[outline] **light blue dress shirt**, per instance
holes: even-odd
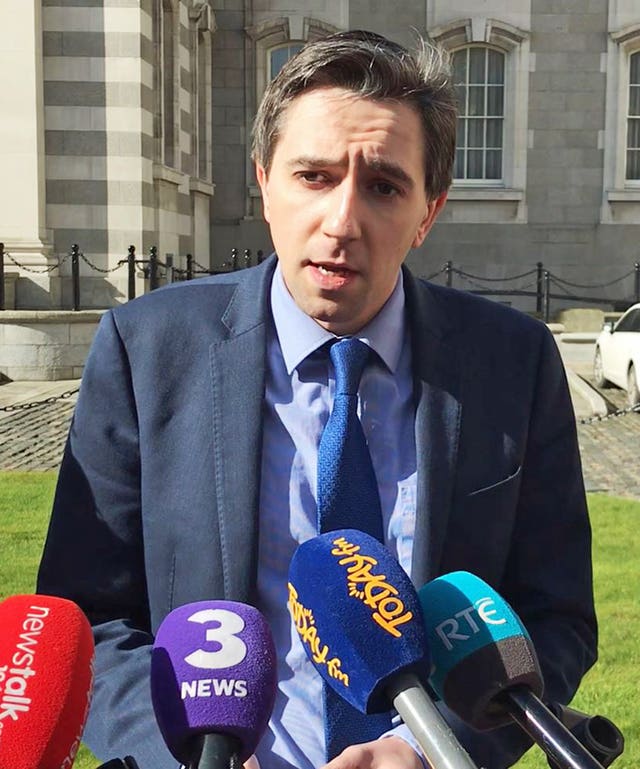
[[[297,545],[316,535],[316,488],[318,443],[332,406],[335,387],[334,371],[328,356],[316,351],[334,336],[305,314],[290,297],[279,267],[275,271],[271,291],[272,326],[268,336],[268,360],[264,408],[258,577],[259,606],[272,628],[277,652],[279,687],[269,729],[256,752],[262,769],[313,769],[326,763],[322,707],[322,679],[308,660],[287,612],[287,579],[289,563]],[[410,341],[404,313],[404,292],[401,273],[392,295],[374,319],[356,336],[376,350],[381,359],[366,367],[359,389],[359,413],[371,454],[380,493],[386,544],[409,574],[416,510],[416,462]],[[397,732],[414,744],[403,725]]]

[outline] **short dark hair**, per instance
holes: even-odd
[[[455,149],[456,121],[455,92],[452,83],[448,56],[445,51],[429,41],[420,39],[420,46],[415,56],[402,46],[372,32],[357,30],[336,33],[309,42],[285,64],[266,89],[254,123],[252,158],[269,172],[282,124],[282,117],[293,100],[302,93],[321,87],[338,87],[373,100],[394,100],[409,104],[420,117],[424,133],[425,167],[425,187],[429,199],[434,199],[447,190],[451,183]]]

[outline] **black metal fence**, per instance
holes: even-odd
[[[610,306],[615,310],[623,310],[634,303],[640,302],[640,262],[635,262],[633,269],[605,283],[593,284],[574,283],[561,278],[545,268],[542,262],[538,262],[535,268],[519,274],[508,277],[493,278],[471,274],[459,269],[455,268],[452,261],[448,261],[440,270],[426,277],[427,280],[434,281],[440,276],[444,276],[446,286],[453,287],[455,275],[455,287],[481,295],[497,297],[529,297],[535,299],[535,311],[546,323],[551,319],[551,300],[561,300],[565,302],[576,302],[581,304]],[[622,289],[617,297],[583,293],[589,290],[602,290],[628,282],[633,278],[633,293],[624,295]],[[497,288],[495,284],[503,284],[505,288]]]
[[[640,262],[635,262],[633,269],[605,283],[595,284],[573,283],[555,275],[539,261],[533,269],[508,277],[489,277],[471,274],[455,267],[452,261],[448,261],[437,271],[425,278],[432,281],[442,278],[446,284],[481,295],[497,297],[529,297],[535,299],[535,313],[546,322],[550,321],[552,301],[573,302],[582,304],[608,306],[615,310],[626,309],[631,303],[640,302]],[[127,299],[136,297],[136,276],[139,271],[148,283],[148,290],[154,290],[164,283],[186,280],[205,274],[220,274],[245,268],[264,261],[264,251],[257,250],[254,255],[251,249],[231,249],[228,260],[218,267],[205,267],[198,263],[191,254],[186,254],[183,268],[176,267],[172,254],[166,254],[163,262],[159,259],[156,246],[150,248],[148,255],[140,259],[134,245],[129,246],[127,256],[108,269],[97,267],[83,253],[78,244],[73,244],[69,252],[55,264],[39,269],[23,265],[4,249],[4,244],[0,243],[0,310],[5,310],[5,288],[4,271],[5,257],[15,266],[32,273],[50,273],[61,268],[68,259],[71,264],[72,310],[80,310],[80,261],[96,272],[108,274],[127,267]],[[619,285],[618,296],[584,292],[603,291]],[[625,294],[623,285],[633,283],[633,292]]]
[[[81,309],[80,296],[81,279],[80,270],[81,260],[93,271],[104,274],[109,274],[126,267],[127,271],[127,299],[130,300],[136,297],[136,278],[138,270],[147,281],[149,290],[154,290],[163,283],[170,283],[182,280],[190,280],[198,276],[206,274],[210,275],[230,272],[261,263],[264,258],[264,251],[256,250],[255,259],[251,249],[245,249],[241,252],[235,248],[230,249],[229,259],[218,267],[208,268],[198,263],[191,254],[185,254],[185,268],[180,268],[174,265],[174,255],[166,254],[164,262],[160,260],[156,246],[151,247],[147,256],[141,259],[137,254],[135,246],[129,245],[127,256],[119,261],[110,269],[103,269],[92,263],[81,250],[78,244],[73,244],[69,252],[59,259],[56,264],[37,269],[23,264],[5,250],[4,243],[0,243],[0,310],[5,310],[6,306],[4,270],[6,257],[11,264],[27,272],[38,274],[51,273],[59,269],[69,260],[71,268],[72,300],[72,310],[77,311]]]

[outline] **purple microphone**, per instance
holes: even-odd
[[[187,604],[173,610],[164,620],[158,630],[154,644],[151,663],[151,696],[157,720],[167,746],[174,757],[190,769],[218,769],[237,766],[252,755],[266,728],[273,707],[277,683],[275,648],[269,626],[260,612],[252,606],[230,601],[213,600]]]

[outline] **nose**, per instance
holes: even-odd
[[[346,176],[340,183],[336,185],[326,197],[327,204],[323,224],[323,230],[325,235],[338,241],[344,242],[357,239],[361,236],[360,203],[357,185],[353,178]]]

